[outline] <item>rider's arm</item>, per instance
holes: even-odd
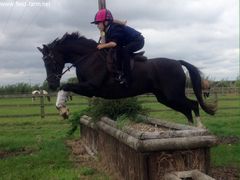
[[[112,41],[107,43],[102,43],[97,46],[98,49],[108,48],[112,48],[117,46],[117,43]]]

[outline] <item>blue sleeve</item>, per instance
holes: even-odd
[[[125,38],[123,37],[124,35],[123,28],[120,26],[113,26],[111,29],[110,37],[108,38],[110,42],[111,41],[112,41],[118,44],[121,44],[121,40]]]

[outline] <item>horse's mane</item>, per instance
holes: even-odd
[[[96,48],[97,44],[96,41],[92,40],[93,39],[88,39],[80,34],[79,32],[74,32],[70,34],[67,31],[61,38],[57,38],[52,42],[48,44],[48,47],[51,48],[55,48],[57,46],[64,45],[62,46],[69,44],[75,45],[79,47],[79,46],[83,46],[87,48]]]

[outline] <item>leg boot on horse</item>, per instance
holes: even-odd
[[[59,113],[59,115],[63,117],[64,119],[68,119],[69,115],[69,110],[66,106],[66,104],[68,93],[69,92],[61,90],[58,92],[56,104],[56,108],[58,109]]]

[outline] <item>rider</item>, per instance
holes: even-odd
[[[121,47],[123,53],[121,54],[122,60],[124,77],[120,77],[121,81],[120,83],[122,84],[127,83],[125,84],[130,83],[131,79],[131,78],[130,55],[139,50],[144,46],[144,38],[141,34],[141,33],[130,27],[125,25],[125,23],[122,23],[117,20],[117,23],[113,18],[113,17],[111,13],[108,9],[101,9],[96,13],[94,21],[91,23],[97,24],[97,26],[99,30],[105,32],[106,43],[100,43],[97,47],[99,50],[105,48]]]

